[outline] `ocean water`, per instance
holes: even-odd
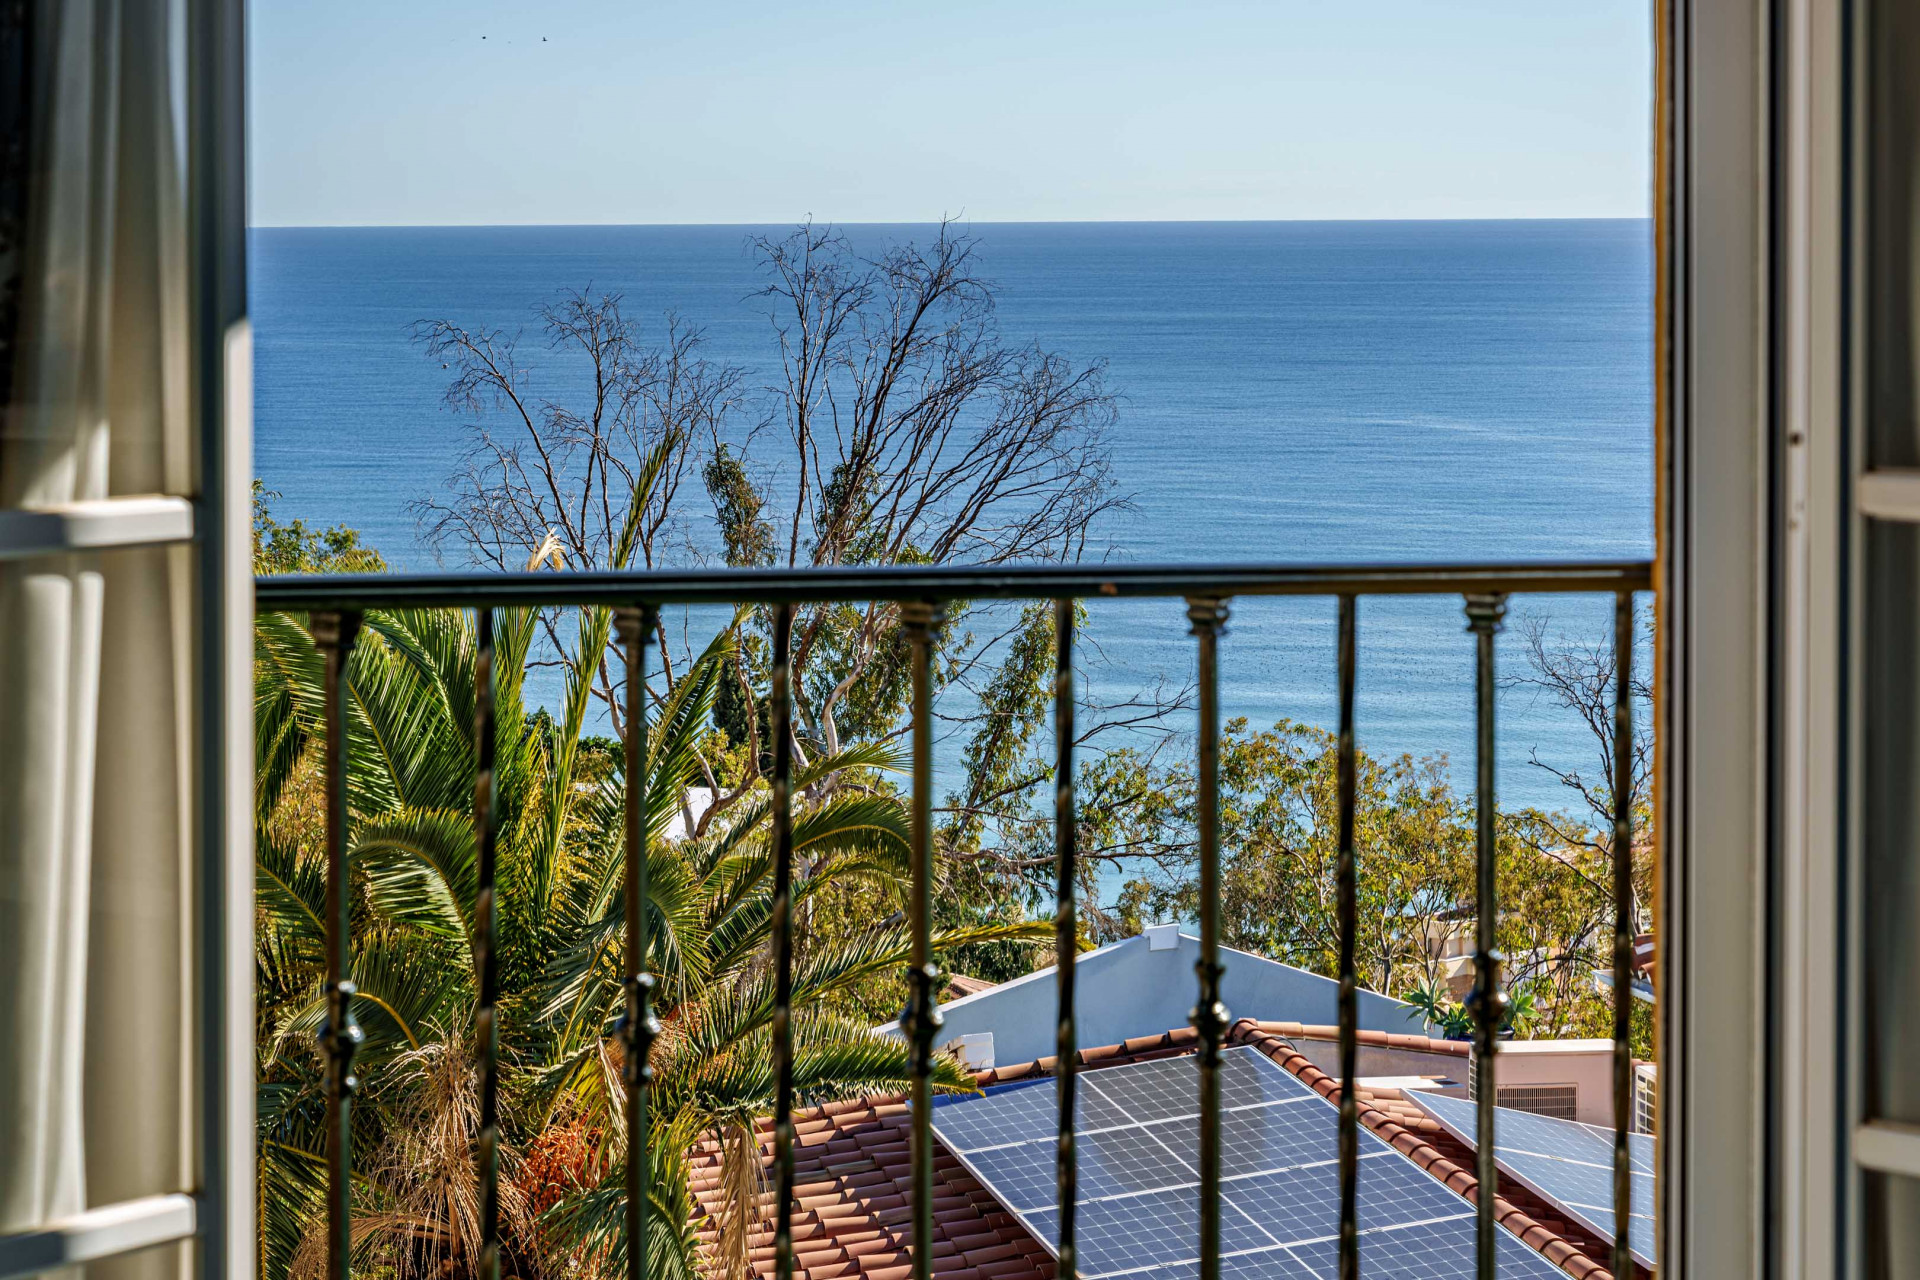
[[[1081,360],[1102,359],[1121,402],[1113,475],[1133,504],[1099,529],[1104,557],[1139,563],[1531,560],[1645,557],[1652,551],[1651,226],[1641,220],[974,225],[983,274],[997,285],[1002,331]],[[616,292],[655,335],[669,312],[705,331],[707,356],[744,367],[755,386],[773,377],[777,353],[748,238],[778,227],[262,228],[251,233],[251,304],[256,346],[255,464],[281,515],[355,526],[400,569],[435,567],[411,507],[458,467],[463,427],[440,403],[448,373],[408,337],[421,318],[521,331],[523,351],[544,355],[533,310],[566,287]],[[1449,756],[1461,781],[1472,766],[1472,649],[1457,599],[1362,600],[1356,725],[1363,750]],[[1334,723],[1334,603],[1330,600],[1238,601],[1222,652],[1223,711],[1267,726],[1282,716]],[[1087,662],[1097,691],[1118,698],[1163,676],[1177,684],[1191,674],[1193,653],[1180,601],[1091,603]],[[1594,771],[1602,762],[1586,729],[1521,688],[1500,696],[1500,793],[1504,803],[1564,805],[1564,790],[1530,760]],[[1607,602],[1558,597],[1515,599],[1513,614],[1543,617],[1552,632],[1597,641],[1609,627]],[[861,249],[930,235],[932,228],[861,226],[846,231]],[[539,385],[560,393],[581,371],[547,361]],[[1511,629],[1499,648],[1504,669],[1519,670],[1523,652]],[[960,744],[944,741],[942,774],[950,777]]]

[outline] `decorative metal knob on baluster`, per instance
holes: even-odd
[[[623,984],[625,995],[625,1012],[615,1022],[615,1032],[623,1050],[623,1082],[631,1086],[645,1086],[652,1082],[654,1075],[650,1062],[651,1048],[663,1030],[652,1008],[652,996],[656,983],[652,974],[643,973],[627,978]]]
[[[351,1073],[352,1061],[365,1036],[352,1015],[352,1000],[357,990],[352,981],[329,983],[326,989],[326,1015],[319,1026],[316,1039],[327,1060],[326,1085],[329,1095],[343,1099],[350,1098],[357,1089],[357,1078]]]
[[[1464,1006],[1474,1028],[1477,1051],[1483,1054],[1492,1054],[1510,1007],[1510,997],[1501,985],[1500,971],[1505,959],[1503,952],[1494,950],[1477,954],[1475,981],[1464,1000]]]
[[[916,1080],[930,1079],[933,1069],[934,1048],[940,1031],[944,1025],[944,1016],[937,1002],[938,967],[932,964],[909,968],[906,975],[910,986],[909,1000],[900,1018],[900,1025],[910,1047],[911,1073]]]

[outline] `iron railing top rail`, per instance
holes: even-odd
[[[268,576],[256,580],[256,607],[262,611],[386,608],[618,605],[723,605],[799,603],[830,600],[984,600],[988,599],[1303,596],[1410,594],[1523,594],[1636,591],[1651,589],[1653,566],[1646,560],[1578,562],[1525,562],[1501,564],[1037,565],[1016,567],[918,566],[863,566],[823,568],[489,573],[422,573]]]

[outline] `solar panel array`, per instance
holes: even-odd
[[[1608,1243],[1613,1239],[1613,1131],[1596,1126],[1495,1107],[1495,1157],[1499,1170],[1550,1202]],[[1652,1136],[1629,1133],[1629,1154],[1633,1172],[1628,1241],[1636,1260],[1647,1267],[1654,1266],[1654,1153]],[[1407,1095],[1469,1147],[1476,1143],[1476,1102],[1416,1091]]]
[[[1092,1280],[1153,1272],[1177,1280],[1198,1271],[1198,1072],[1196,1059],[1187,1055],[1081,1073],[1076,1092],[1077,1207],[1076,1240],[1080,1276]],[[1336,1109],[1256,1049],[1238,1046],[1223,1053],[1221,1069],[1221,1243],[1223,1280],[1261,1280],[1290,1277],[1330,1280],[1338,1274],[1338,1117]],[[1058,1241],[1055,1083],[1049,1079],[996,1089],[983,1096],[940,1098],[933,1114],[934,1131],[985,1187],[1052,1250]],[[1468,1278],[1475,1274],[1473,1207],[1363,1127],[1360,1131],[1358,1211],[1363,1271],[1370,1277]],[[1564,1274],[1503,1229],[1498,1230],[1498,1265],[1501,1276],[1564,1280]]]

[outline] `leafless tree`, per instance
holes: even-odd
[[[741,370],[704,359],[699,331],[669,319],[660,346],[646,347],[617,295],[572,291],[539,313],[549,359],[528,359],[517,336],[433,319],[416,325],[415,338],[452,373],[445,403],[467,424],[470,447],[445,493],[418,504],[430,536],[492,569],[612,567],[612,557],[644,459],[666,440],[669,454],[637,524],[636,565],[704,559],[714,542],[689,500],[689,474],[704,488],[721,559],[732,566],[1056,562],[1088,556],[1097,519],[1124,501],[1112,488],[1108,434],[1117,410],[1102,367],[1004,338],[996,322],[993,287],[976,272],[974,241],[944,222],[928,245],[898,244],[866,257],[835,229],[805,223],[789,235],[748,242],[763,272],[778,371],[768,386],[749,390]],[[793,629],[800,760],[898,733],[907,690],[906,649],[893,605],[822,605],[802,610]],[[958,607],[942,636],[942,682],[982,688],[1013,624],[1003,611]],[[767,616],[743,618],[734,704],[757,744]],[[702,828],[755,783],[760,761],[750,751],[745,774],[700,821]],[[620,726],[620,674],[603,664],[598,693]],[[978,719],[1005,723],[1006,707],[981,706]],[[558,646],[560,620],[548,618],[549,638]]]
[[[1542,758],[1537,747],[1531,752],[1530,764],[1552,775],[1579,802],[1573,815],[1532,812],[1515,829],[1526,845],[1590,880],[1601,898],[1610,901],[1611,886],[1593,878],[1613,862],[1615,691],[1619,662],[1610,636],[1599,641],[1570,638],[1553,630],[1550,618],[1538,614],[1521,616],[1516,624],[1526,653],[1526,669],[1501,678],[1504,687],[1532,691],[1576,716],[1587,729],[1596,767],[1587,770],[1572,762],[1557,765]],[[1630,805],[1634,816],[1635,847],[1633,853],[1636,920],[1645,921],[1652,882],[1650,823],[1654,735],[1650,712],[1653,692],[1648,668],[1637,666],[1627,674],[1633,706],[1633,728]],[[1638,621],[1644,641],[1642,652],[1651,653],[1651,619]]]
[[[976,273],[975,241],[944,222],[930,245],[900,245],[863,258],[838,231],[808,223],[783,238],[760,238],[753,246],[770,279],[763,290],[782,357],[767,423],[789,439],[788,467],[756,481],[735,468],[711,485],[732,563],[784,563],[790,566],[945,563],[984,565],[1081,559],[1097,517],[1123,503],[1112,487],[1108,433],[1117,411],[1100,362],[1078,364],[1034,345],[1007,342],[995,322],[993,288]],[[855,689],[878,682],[879,705],[850,711],[866,733],[902,675],[895,606],[811,608],[795,620],[796,703],[809,737],[829,753],[841,749]],[[948,643],[949,679],[961,676],[970,657],[964,647]]]
[[[659,347],[645,346],[619,295],[569,291],[539,311],[540,328],[556,363],[583,375],[576,383],[554,382],[572,393],[556,397],[537,381],[542,362],[523,358],[520,334],[465,328],[446,320],[419,321],[413,328],[414,339],[453,373],[443,402],[468,425],[468,446],[445,491],[415,503],[432,543],[454,549],[479,566],[503,572],[538,564],[585,569],[615,568],[615,553],[645,460],[664,447],[664,465],[643,498],[632,556],[640,567],[657,567],[676,552],[683,521],[677,502],[690,468],[698,469],[698,442],[711,438],[740,401],[740,371],[703,358],[701,332],[668,316]],[[615,676],[603,663],[598,691],[617,727],[621,709]],[[552,612],[542,616],[549,640],[558,646],[563,619]]]

